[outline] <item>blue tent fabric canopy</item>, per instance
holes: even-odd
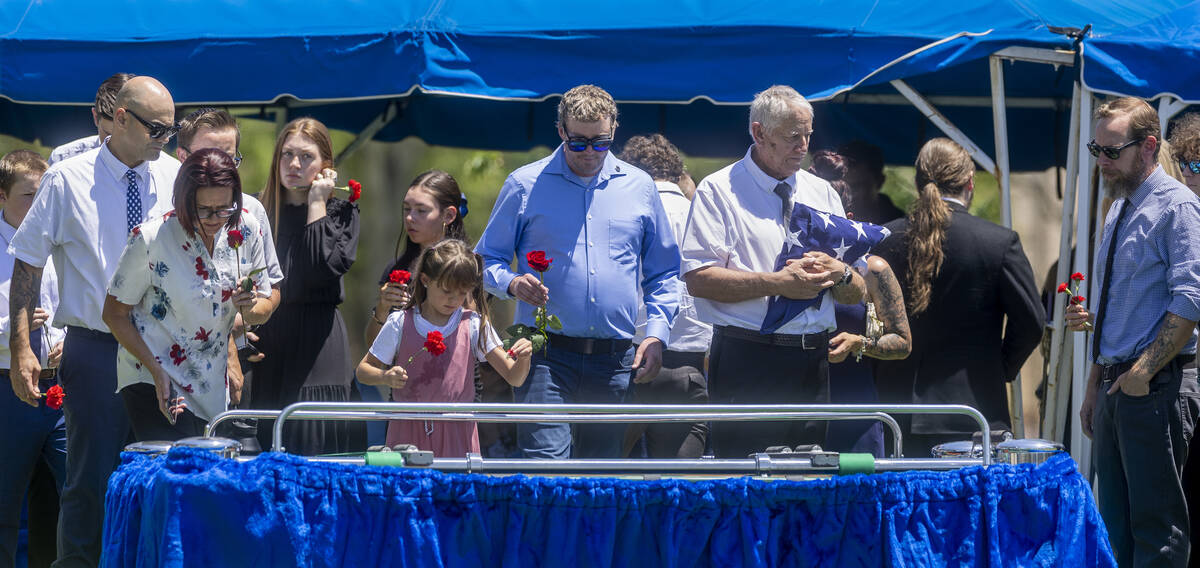
[[[87,115],[59,105],[90,105],[98,82],[117,70],[156,76],[170,88],[178,105],[302,103],[291,115],[311,114],[336,127],[358,132],[392,100],[405,101],[402,117],[378,134],[383,141],[417,135],[432,143],[513,149],[553,143],[553,97],[580,83],[600,84],[622,102],[624,135],[661,130],[692,155],[739,155],[746,145],[743,107],[757,92],[774,83],[787,84],[832,108],[842,92],[895,94],[887,81],[904,77],[926,95],[990,97],[986,56],[1011,45],[1071,49],[1071,41],[1051,28],[1093,26],[1094,39],[1085,40],[1085,79],[1097,89],[1173,92],[1188,100],[1200,100],[1200,83],[1195,72],[1159,64],[1166,58],[1195,51],[1197,26],[1179,28],[1170,41],[1146,43],[1178,19],[1196,19],[1196,0],[1112,0],[1101,5],[1053,0],[1011,0],[979,4],[966,11],[952,1],[882,2],[871,0],[669,0],[661,2],[614,0],[592,7],[535,0],[351,0],[337,3],[221,0],[171,0],[151,8],[133,0],[111,0],[100,6],[78,0],[0,2],[0,115],[6,133],[54,144],[86,133]],[[894,122],[930,126],[916,111],[896,105],[876,105],[851,122],[819,122],[816,144],[829,145],[854,137],[875,138],[892,162],[911,162],[918,141],[911,134],[901,145],[874,132]],[[1036,148],[1014,147],[1014,169],[1038,169],[1065,161],[1065,140],[1053,147],[1043,125],[1065,130],[1068,116],[1051,107],[1009,120],[1012,140],[1035,140]],[[1009,74],[1008,97],[1045,97],[1069,106],[1072,74],[1046,70]],[[961,127],[982,145],[991,143],[990,109],[982,106],[960,111]],[[738,129],[713,132],[714,127],[738,122]],[[832,109],[826,116],[849,116]]]

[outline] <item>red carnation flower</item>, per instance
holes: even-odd
[[[1078,281],[1076,282],[1085,280],[1085,276],[1081,273],[1080,272],[1076,272],[1071,275],[1071,280]]]
[[[554,258],[547,258],[545,252],[541,250],[536,250],[528,253],[526,258],[529,266],[534,270],[540,273],[543,273],[547,271]]]
[[[57,410],[61,408],[64,402],[65,394],[61,386],[56,384],[46,391],[46,406],[52,409]]]
[[[423,347],[433,355],[436,356],[440,355],[445,352],[446,348],[442,334],[437,331],[432,331],[427,334],[427,338]]]
[[[389,282],[403,285],[408,283],[411,278],[411,272],[404,270],[393,270],[389,276]]]
[[[228,239],[228,243],[230,247],[236,249],[242,245],[244,241],[244,236],[240,230],[235,229],[228,231],[227,235]]]
[[[507,355],[512,359],[517,359],[517,355],[514,349],[508,349],[507,351]]]
[[[1081,295],[1077,295],[1072,298],[1074,304],[1080,304],[1085,303],[1086,299],[1085,297]]]
[[[1068,284],[1064,282],[1065,283],[1060,283],[1057,289],[1058,294],[1059,293],[1067,293],[1068,291]]]
[[[348,200],[352,203],[356,201],[361,198],[362,184],[353,179],[348,181],[348,186],[350,190],[350,194]]]

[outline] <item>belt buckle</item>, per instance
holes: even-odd
[[[589,355],[594,354],[596,350],[596,339],[588,337],[589,338],[583,338],[582,350],[582,354]]]
[[[807,350],[813,350],[818,348],[819,346],[814,344],[810,346],[810,340],[814,342],[819,342],[819,334],[801,334],[801,345],[802,349]]]

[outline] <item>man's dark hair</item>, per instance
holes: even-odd
[[[653,179],[678,183],[684,172],[684,165],[679,150],[661,134],[655,134],[648,136],[634,136],[625,143],[619,158],[648,173]]]
[[[99,87],[96,93],[94,107],[99,117],[105,119],[112,120],[116,105],[115,103],[117,95],[127,81],[136,76],[128,73],[116,73],[105,80]]]
[[[208,107],[201,107],[187,115],[180,123],[180,129],[177,135],[177,140],[180,147],[190,152],[190,147],[195,136],[200,127],[207,127],[213,130],[222,130],[228,128],[234,129],[237,137],[235,147],[240,147],[240,130],[234,117],[227,110]]]

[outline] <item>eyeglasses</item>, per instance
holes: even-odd
[[[243,158],[239,151],[235,151],[236,152],[229,157],[234,161],[235,168],[239,168]],[[194,152],[189,148],[180,146],[187,154],[191,154]]]
[[[1180,161],[1179,163],[1181,170],[1185,171],[1189,171],[1193,174],[1200,174],[1200,160],[1196,161]]]
[[[589,145],[597,152],[603,152],[608,150],[611,146],[613,142],[612,134],[593,138],[573,137],[568,137],[566,144],[567,149],[573,152],[582,152],[586,150]]]
[[[200,220],[205,220],[215,216],[222,219],[227,219],[233,216],[237,211],[236,207],[221,209],[217,209],[205,207],[196,207],[196,217]]]
[[[1123,150],[1128,147],[1142,142],[1145,138],[1140,138],[1131,140],[1120,146],[1101,146],[1096,143],[1094,139],[1087,144],[1088,152],[1094,157],[1098,157],[1102,151],[1106,157],[1112,160],[1118,160]]]
[[[149,137],[153,139],[160,139],[168,140],[176,134],[180,128],[178,122],[171,125],[163,125],[149,122],[138,115],[131,109],[126,107],[126,112],[131,115],[141,123],[147,130]]]

